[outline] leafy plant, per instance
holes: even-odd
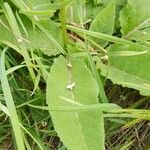
[[[0,142],[0,148],[5,149],[8,145],[6,141],[11,145],[8,149],[13,146],[17,149],[21,150],[25,149],[32,150],[30,149],[77,150],[134,149],[146,149],[150,146],[148,141],[150,138],[148,121],[150,120],[149,102],[150,90],[150,35],[150,0],[110,0],[96,0],[90,1],[72,0],[12,0],[7,2],[0,0],[0,78],[1,82],[0,87]],[[143,139],[139,142],[140,137]],[[119,137],[119,130],[121,133]]]

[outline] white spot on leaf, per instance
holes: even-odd
[[[68,63],[67,66],[68,68],[72,68],[72,64],[70,63]]]
[[[18,38],[17,41],[18,43],[22,43],[24,41],[22,39]]]
[[[73,90],[73,89],[75,86],[75,82],[72,83],[67,85],[66,88],[68,90]]]
[[[148,33],[144,31],[143,34],[144,35],[146,35]]]
[[[108,55],[104,55],[106,56],[102,56],[101,59],[106,60],[108,60]]]

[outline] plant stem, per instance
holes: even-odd
[[[80,16],[81,13],[82,14],[82,2],[81,4],[79,0],[78,3],[78,7],[79,5],[78,10],[78,12],[80,12],[79,17],[80,22],[82,26],[82,29],[81,30],[83,34],[83,36],[85,40],[85,50],[87,54],[87,56],[92,72],[94,77],[97,82],[97,83],[99,90],[99,95],[102,103],[108,103],[108,102],[104,89],[100,76],[97,70],[93,59],[88,48],[88,43],[87,39],[86,34],[83,23],[83,18],[81,14]]]
[[[67,45],[68,39],[67,35],[66,22],[66,8],[64,5],[60,10],[59,16],[61,24],[62,33],[64,45],[65,50],[67,51]],[[63,1],[65,0],[60,0],[61,3],[65,2]]]

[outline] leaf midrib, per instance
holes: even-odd
[[[75,115],[77,122],[78,120],[79,129],[80,127],[80,132],[82,135],[82,137],[84,141],[86,148],[88,150],[88,147],[84,134],[81,123],[80,122],[79,115],[77,111],[75,111]],[[69,84],[72,80],[72,72],[73,74],[72,69],[70,69],[68,73],[68,75],[70,79],[69,80]],[[74,100],[76,102],[74,98],[74,94],[72,89],[70,92],[71,94],[72,100]]]

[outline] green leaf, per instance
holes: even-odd
[[[77,111],[77,110],[69,112],[63,111],[51,111],[51,107],[74,106],[87,105],[94,104],[98,104],[98,98],[97,100],[98,92],[98,87],[92,75],[88,69],[85,65],[83,61],[77,58],[72,59],[70,63],[63,57],[61,56],[57,59],[56,59],[51,69],[47,83],[47,102],[52,118],[55,128],[59,136],[66,146],[67,146],[68,150],[95,150],[99,149],[104,150],[104,122],[102,112],[101,110],[85,111]],[[66,98],[71,100],[67,101],[66,102]],[[65,101],[63,98],[61,97],[65,97]],[[69,101],[72,100],[72,102]]]
[[[39,49],[45,54],[50,56],[59,54],[60,52],[56,46],[52,41],[50,41],[47,35],[37,27],[34,28],[36,29],[33,29],[31,21],[27,18],[23,17],[21,17],[22,21],[23,24],[26,29],[27,33],[28,33],[28,37],[27,38],[23,31],[22,32],[23,35],[25,39],[27,39],[28,40],[24,42],[24,45],[27,50],[31,50],[30,49],[37,51],[35,50]],[[4,16],[1,16],[0,19],[0,42],[4,43],[11,47],[14,48],[14,46],[18,47],[19,50],[19,43],[16,41],[14,33],[12,32],[6,19]],[[46,29],[47,27],[49,31],[52,36],[56,39],[59,44],[61,44],[61,33],[59,27],[56,26],[53,22],[49,20],[49,21],[44,20],[40,22]],[[11,46],[10,44],[11,42]],[[4,33],[6,34],[3,34]],[[9,45],[8,44],[9,42]]]
[[[128,2],[124,9],[121,11],[120,16],[120,20],[122,29],[121,30],[123,37],[128,38],[133,34],[139,30],[143,28],[148,25],[150,25],[150,0],[137,0],[135,3],[135,0],[128,0]]]
[[[104,33],[110,35],[112,34],[114,29],[115,13],[115,3],[113,2],[111,3],[97,15],[91,24],[90,29],[88,29],[92,31]],[[100,44],[100,45],[104,47],[105,46],[106,46],[108,42],[103,40],[97,39],[95,39],[96,42]]]
[[[43,53],[49,56],[56,55],[60,53],[60,51],[57,47],[55,43],[49,39],[47,35],[40,29],[37,27],[35,27],[35,31],[32,27],[31,22],[29,25],[29,20],[24,20],[24,23],[27,28],[27,30],[29,34],[29,41],[32,41],[26,44],[27,48],[30,48],[30,45],[32,49],[37,50],[35,49],[40,49]],[[49,20],[40,20],[42,21],[38,22],[40,24],[46,29],[48,30],[50,35],[56,40],[57,40],[57,43],[61,45],[62,43],[62,37],[59,27],[53,22]]]
[[[126,73],[126,72],[120,69],[115,68],[117,67],[108,66],[103,64],[99,64],[101,65],[97,65],[99,66],[101,71],[101,75],[105,76],[106,77],[108,78],[106,79],[111,79],[111,80],[114,84],[118,84],[123,86],[124,87],[132,88],[135,89],[139,90],[141,94],[146,96],[150,95],[150,82],[148,82],[145,80],[136,76],[137,75],[131,75],[130,73]]]
[[[51,46],[52,44],[54,48],[55,46],[55,50],[56,48],[59,52],[60,54],[60,52],[66,55],[66,51],[62,48],[63,43],[60,44],[60,39],[62,42],[61,38],[62,40],[61,36],[62,38],[62,34],[60,34],[60,31],[58,26],[56,26],[56,23],[54,26],[55,30],[53,30],[53,25],[51,28],[51,24],[52,24],[54,23],[50,20],[45,20],[47,19],[39,21],[33,20],[31,19],[33,18],[30,18],[33,22],[43,33],[44,34],[46,35],[48,39],[51,43]],[[55,38],[58,37],[58,39]],[[54,35],[52,34],[55,33]]]
[[[5,43],[6,42],[11,43],[16,46],[17,46],[17,42],[15,38],[15,36],[11,30],[9,25],[4,15],[1,15],[0,18],[0,42]]]
[[[150,95],[150,73],[149,75],[150,69],[150,53],[148,50],[146,53],[142,53],[141,48],[138,49],[132,46],[125,46],[114,44],[109,50],[110,53],[109,58],[109,62],[110,66],[103,68],[102,66],[102,74],[113,81],[114,83],[123,85],[123,86],[136,89],[139,90],[142,95]],[[128,52],[129,55],[120,56],[115,54],[123,53],[124,51]],[[131,53],[133,54],[135,55],[131,55]]]
[[[135,33],[131,35],[131,38],[137,41],[149,41],[150,39],[150,28],[144,28],[146,29],[139,30],[135,32]]]
[[[31,17],[37,20],[45,19],[49,19],[49,17],[52,17],[56,11],[55,7],[57,7],[48,0],[41,1],[37,0],[27,0],[26,3],[28,4],[26,4],[28,8],[29,8],[31,9],[24,8],[24,10],[21,6],[20,8],[21,8],[20,12],[30,16]]]
[[[149,47],[142,48],[142,46],[140,49],[140,45],[136,47],[133,45],[127,46],[118,45],[116,44],[111,47],[109,51],[110,51],[109,62],[110,60],[110,65],[107,69],[108,73],[108,77],[106,73],[105,75],[115,83],[120,84],[127,87],[132,88],[139,90],[141,94],[146,95],[150,95],[150,90],[149,92],[150,84],[150,78],[149,71],[150,73],[149,67],[150,65],[149,60],[150,58]],[[134,39],[138,41],[148,41],[149,39],[149,29],[147,28],[150,23],[149,24],[150,18],[150,12],[149,8],[150,4],[150,0],[144,0],[146,1],[138,0],[135,4],[135,0],[128,0],[127,4],[120,14],[120,20],[122,29],[121,30],[124,38],[130,38]],[[104,75],[104,73],[102,70],[102,74]],[[106,72],[106,67],[105,70]]]

